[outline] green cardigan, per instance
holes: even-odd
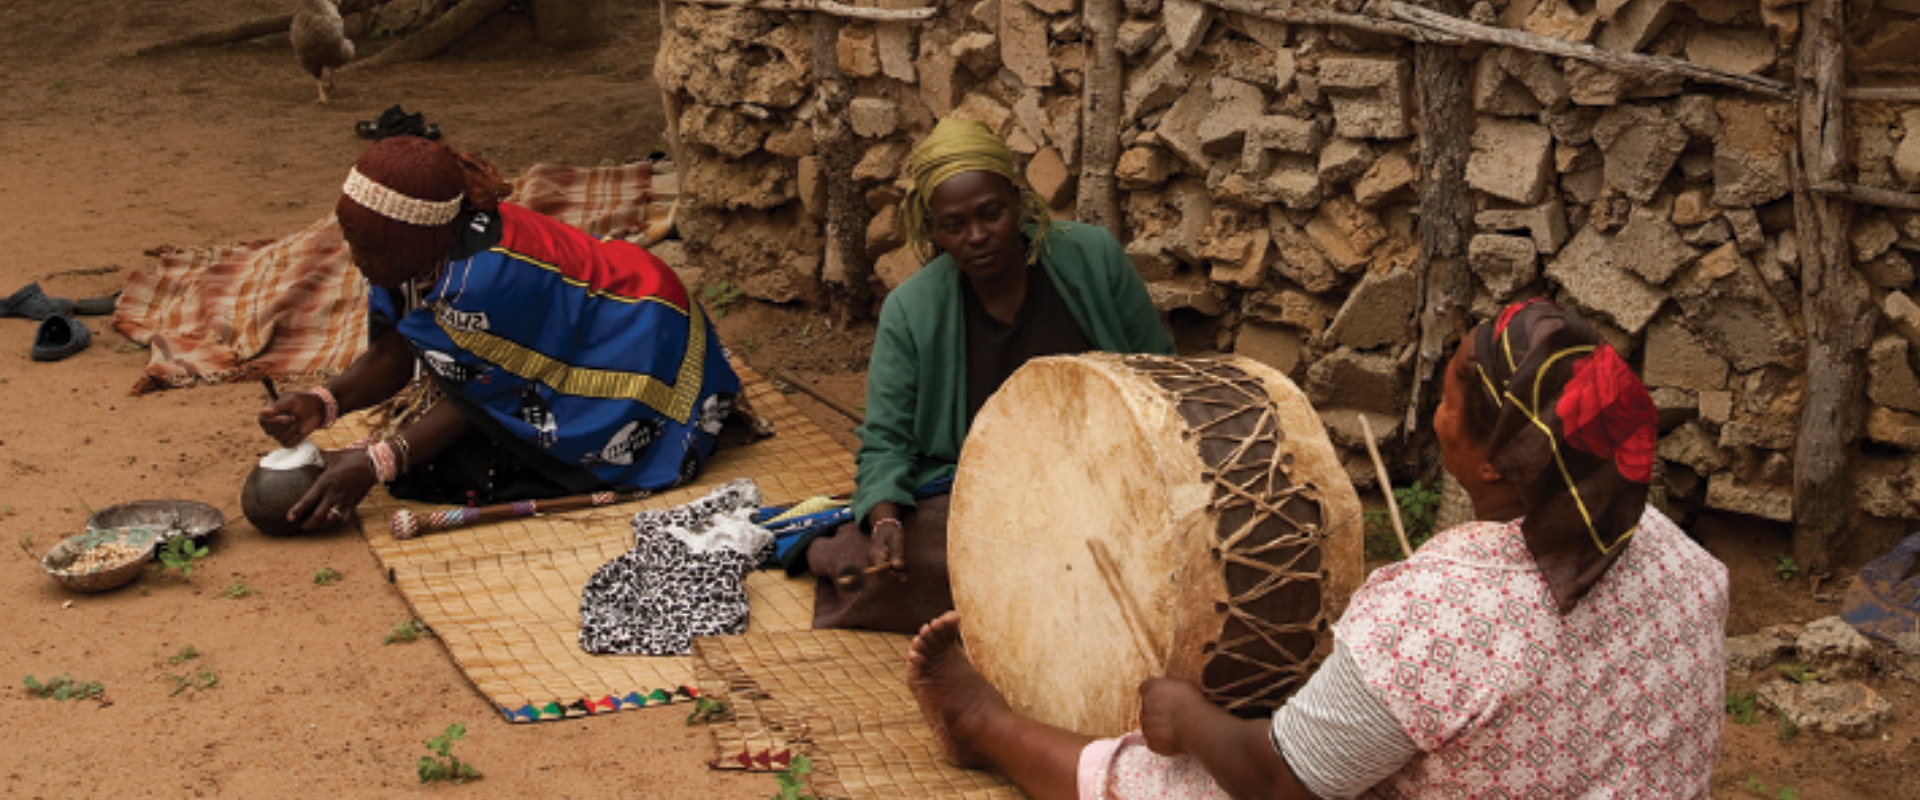
[[[943,253],[886,296],[869,367],[864,424],[857,430],[861,441],[852,509],[864,528],[869,509],[883,500],[912,507],[916,488],[953,473],[967,429],[965,414],[966,341],[960,272],[949,255]],[[1039,263],[1058,289],[1080,327],[1098,351],[1172,355],[1173,345],[1141,280],[1120,244],[1105,229],[1074,222],[1057,222],[1047,234]]]

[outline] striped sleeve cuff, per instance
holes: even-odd
[[[1367,686],[1346,646],[1336,639],[1335,649],[1308,682],[1275,715],[1269,732],[1275,747],[1304,787],[1323,800],[1344,800],[1358,796],[1397,771],[1421,751],[1378,696]]]

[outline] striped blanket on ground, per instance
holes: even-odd
[[[206,383],[238,382],[267,377],[319,378],[338,373],[365,349],[368,285],[352,264],[338,224],[331,213],[304,229],[277,241],[190,248],[167,246],[148,252],[159,260],[153,268],[130,275],[116,306],[112,326],[132,341],[151,347],[151,359],[144,375],[133,388],[134,394]],[[510,201],[601,237],[627,239],[647,246],[659,240],[671,224],[671,205],[678,188],[672,175],[655,175],[653,163],[638,163],[594,168],[535,165],[515,181]]]

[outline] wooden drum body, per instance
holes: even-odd
[[[1137,687],[1154,669],[1137,651],[1121,607],[1096,568],[1087,540],[1098,539],[1111,552],[1121,582],[1142,611],[1144,632],[1169,676],[1196,684],[1220,706],[1248,715],[1271,710],[1298,688],[1332,649],[1331,625],[1363,578],[1361,506],[1319,419],[1300,390],[1283,375],[1251,359],[1090,355],[1032,360],[1008,380],[979,412],[963,448],[950,509],[949,567],[967,651],[981,671],[1023,715],[1086,734],[1111,737],[1138,726]]]

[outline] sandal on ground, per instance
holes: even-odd
[[[100,297],[81,299],[73,302],[73,314],[79,316],[106,316],[114,313],[120,292],[116,291]]]
[[[62,314],[46,317],[37,329],[31,355],[34,361],[55,361],[64,359],[87,348],[91,340],[91,334],[86,325],[67,315]]]
[[[74,303],[70,300],[48,296],[43,292],[38,283],[33,282],[4,299],[0,299],[0,317],[18,317],[36,320],[43,320],[58,315],[69,315],[73,313]]]

